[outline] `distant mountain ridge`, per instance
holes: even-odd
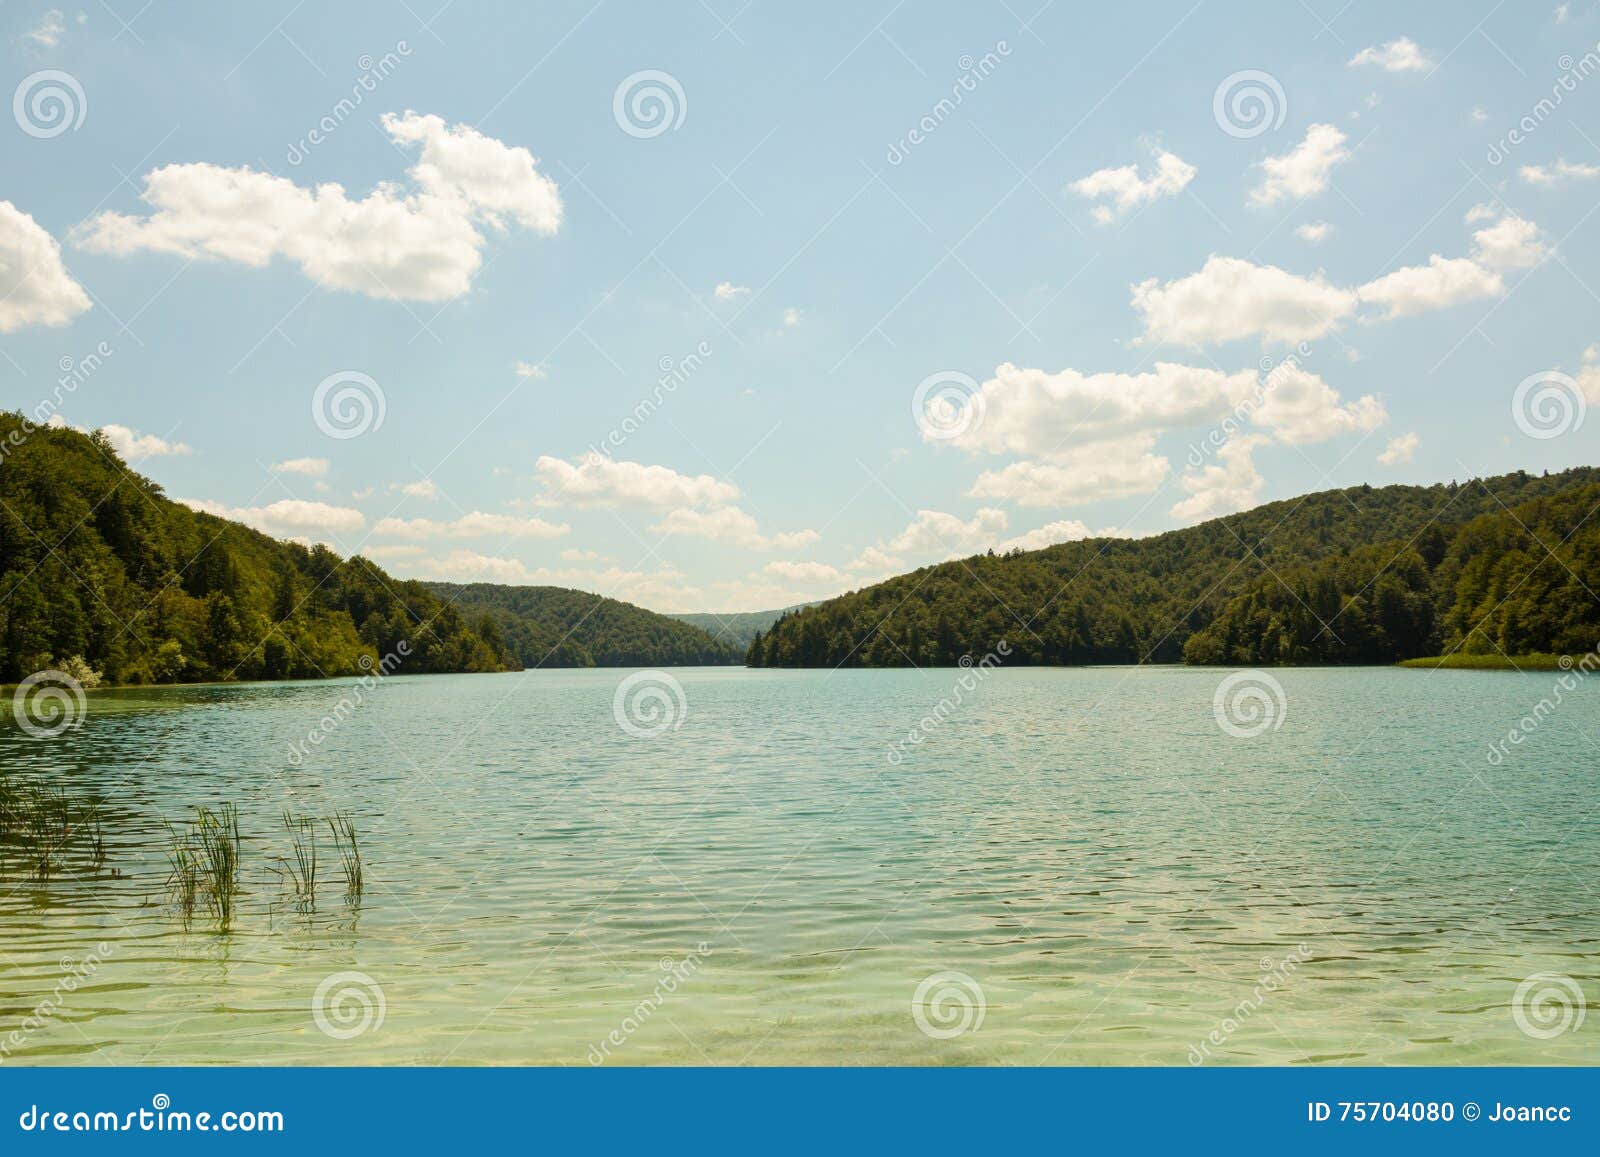
[[[593,593],[558,587],[424,581],[429,592],[473,618],[490,616],[502,638],[524,667],[690,666],[743,663],[744,646],[718,639],[694,624]]]
[[[755,666],[943,666],[987,654],[1004,638],[1010,649],[1006,664],[1067,665],[1098,663],[1384,663],[1442,653],[1585,653],[1600,641],[1600,520],[1600,468],[1580,467],[1552,475],[1513,474],[1434,486],[1353,487],[1309,494],[1148,538],[1086,540],[1000,556],[990,553],[924,568],[783,616],[750,646],[746,661]]]

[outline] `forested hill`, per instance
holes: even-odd
[[[596,594],[558,587],[428,582],[428,589],[474,617],[489,614],[521,664],[528,667],[649,666],[735,664],[743,661],[743,648],[717,639],[695,625]]]
[[[361,673],[394,654],[394,673],[504,670],[518,666],[490,619],[474,622],[415,582],[398,581],[362,557],[343,561],[328,549],[278,541],[240,524],[196,511],[166,498],[160,487],[127,467],[102,435],[25,424],[19,414],[0,412],[0,683],[13,682],[45,668],[91,669],[109,682],[126,683],[301,678]]]
[[[1514,474],[1435,486],[1358,487],[1310,494],[1146,539],[1098,539],[943,563],[787,615],[751,645],[746,661],[755,666],[859,666],[946,665],[987,654],[1003,637],[1011,648],[1007,664],[1178,662],[1244,664],[1385,662],[1455,651],[1518,654],[1588,652],[1600,637],[1600,517],[1600,469],[1585,467],[1551,475]]]

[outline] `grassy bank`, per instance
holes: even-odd
[[[1457,652],[1450,655],[1403,660],[1397,665],[1409,668],[1472,670],[1519,670],[1524,671],[1566,669],[1573,663],[1570,657],[1546,653],[1506,656],[1499,653],[1471,654]]]

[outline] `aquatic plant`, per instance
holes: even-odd
[[[317,878],[316,820],[311,816],[296,816],[285,810],[282,816],[284,827],[290,833],[292,858],[280,858],[283,875],[287,876],[299,904],[314,909]]]
[[[346,900],[351,903],[359,902],[364,891],[363,861],[358,843],[357,831],[347,812],[338,812],[327,820],[339,853],[346,884]]]
[[[64,869],[71,855],[81,854],[97,870],[106,860],[98,801],[70,796],[61,788],[35,786],[0,774],[0,848],[15,858],[32,881],[46,883]]]

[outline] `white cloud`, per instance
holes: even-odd
[[[29,325],[62,326],[92,307],[88,294],[71,278],[61,260],[60,246],[31,216],[18,210],[10,201],[0,201],[0,333],[10,333]]]
[[[1287,153],[1276,157],[1268,157],[1259,163],[1265,175],[1260,185],[1250,192],[1249,199],[1253,205],[1267,206],[1289,197],[1304,199],[1328,188],[1334,166],[1350,158],[1351,153],[1345,146],[1348,137],[1332,124],[1311,124],[1302,142]]]
[[[783,318],[783,324],[787,327],[795,327],[799,325],[801,317],[800,311],[796,308],[790,307],[784,311]]]
[[[1255,425],[1271,432],[1282,442],[1296,445],[1319,443],[1347,433],[1371,431],[1387,421],[1388,416],[1384,406],[1375,396],[1367,395],[1347,405],[1342,403],[1341,396],[1320,377],[1298,365],[1285,362],[1274,368],[1266,379],[1270,387],[1251,417]]]
[[[810,529],[767,536],[761,533],[756,519],[738,507],[728,506],[707,511],[685,508],[671,509],[660,522],[651,528],[654,532],[669,535],[682,535],[732,542],[751,549],[797,549],[818,540],[818,533]]]
[[[1410,462],[1420,442],[1419,436],[1414,432],[1401,435],[1390,440],[1377,458],[1378,463],[1385,465],[1395,465]]]
[[[741,497],[738,487],[708,475],[688,476],[664,466],[610,459],[599,455],[587,455],[576,465],[555,457],[541,456],[536,463],[536,473],[547,489],[538,501],[545,506],[563,503],[579,506],[662,508],[725,505]]]
[[[58,46],[64,32],[63,13],[57,9],[51,9],[44,14],[39,24],[22,34],[22,39],[43,48],[52,49]]]
[[[1356,308],[1356,292],[1331,285],[1320,273],[1304,278],[1274,266],[1257,265],[1247,260],[1212,255],[1199,272],[1164,284],[1153,278],[1132,287],[1132,303],[1144,319],[1143,341],[1169,342],[1196,347],[1256,336],[1268,341],[1291,343],[1323,337]]]
[[[1026,550],[1036,550],[1055,544],[1081,540],[1093,536],[1088,526],[1079,520],[1052,521],[1046,525],[999,543],[995,549],[1001,553],[1015,549]]]
[[[734,300],[751,292],[749,288],[725,281],[716,285],[714,292],[715,300],[724,301]]]
[[[1469,114],[1469,118],[1475,123],[1485,123],[1489,120],[1489,115],[1486,110],[1481,107],[1474,107]]]
[[[463,124],[448,128],[439,117],[409,113],[384,115],[381,124],[397,145],[420,145],[419,161],[407,172],[416,188],[410,193],[383,182],[364,198],[352,201],[340,185],[331,183],[308,189],[282,178],[243,167],[231,169],[203,162],[168,165],[146,174],[141,198],[154,210],[144,217],[108,212],[87,221],[74,232],[75,241],[92,250],[124,255],[143,250],[224,260],[260,267],[281,256],[295,263],[316,283],[387,299],[443,301],[465,294],[482,262],[483,228],[501,232],[513,224],[547,235],[557,231],[563,210],[555,184],[539,173],[528,149],[508,146]]]
[[[1217,462],[1189,472],[1179,480],[1191,496],[1172,506],[1171,516],[1188,521],[1196,521],[1246,509],[1257,504],[1264,479],[1255,468],[1252,457],[1254,449],[1267,441],[1262,436],[1233,437],[1217,451]]]
[[[590,591],[664,611],[690,610],[704,596],[695,588],[683,584],[683,573],[670,566],[647,572],[611,567],[598,570],[575,567],[554,568],[529,565],[522,560],[510,557],[486,555],[466,549],[457,549],[440,556],[432,556],[405,563],[404,570],[407,575],[438,579],[560,586]]]
[[[440,492],[436,483],[430,479],[422,479],[407,483],[390,483],[387,490],[393,494],[397,492],[409,497],[424,499],[432,499],[437,498]]]
[[[1302,239],[1314,244],[1320,243],[1331,234],[1333,228],[1329,223],[1320,221],[1298,225],[1295,230],[1296,235]]]
[[[440,537],[465,538],[498,537],[529,538],[555,538],[570,533],[570,525],[552,523],[539,518],[528,518],[473,511],[449,521],[389,518],[382,519],[373,528],[373,534],[419,540]]]
[[[968,493],[974,497],[1009,500],[1030,507],[1062,507],[1145,494],[1155,491],[1170,473],[1170,461],[1152,453],[1154,435],[1142,435],[1119,442],[1106,442],[1086,447],[1052,461],[1022,461],[980,475]]]
[[[1433,63],[1413,40],[1407,37],[1402,37],[1382,45],[1364,48],[1349,60],[1348,65],[1352,67],[1367,65],[1376,65],[1390,72],[1425,71],[1433,67]]]
[[[283,499],[263,507],[229,507],[216,501],[182,498],[176,500],[196,510],[241,522],[267,534],[283,536],[315,535],[324,536],[361,530],[366,520],[359,511],[314,501]]]
[[[329,468],[328,459],[306,457],[290,459],[275,463],[270,467],[274,472],[319,477],[326,475]]]
[[[773,561],[764,567],[763,572],[790,582],[809,583],[842,583],[847,576],[837,568],[827,564],[808,561]]]
[[[122,459],[131,461],[144,458],[191,454],[191,447],[180,442],[169,442],[155,435],[140,434],[126,426],[115,424],[106,424],[99,428]]]
[[[517,376],[527,379],[543,379],[547,377],[547,371],[543,365],[521,361],[517,361],[514,367],[514,372]]]
[[[1583,353],[1583,364],[1576,379],[1586,401],[1592,404],[1600,405],[1600,346],[1590,345]]]
[[[1402,268],[1359,287],[1361,302],[1380,305],[1386,308],[1385,318],[1409,316],[1504,292],[1504,283],[1499,275],[1469,258],[1446,259],[1435,253],[1427,265]]]
[[[1600,165],[1578,162],[1569,162],[1563,159],[1559,159],[1552,164],[1543,166],[1535,165],[1523,166],[1520,170],[1521,177],[1528,183],[1547,187],[1579,180],[1587,180],[1600,177]]]
[[[1092,211],[1095,221],[1106,225],[1135,208],[1164,196],[1177,196],[1196,176],[1196,168],[1170,152],[1158,150],[1154,153],[1155,167],[1149,176],[1141,176],[1137,165],[1101,169],[1067,186],[1072,192],[1091,200],[1110,198],[1112,205],[1098,205]]]
[[[1503,206],[1493,203],[1480,203],[1471,207],[1464,216],[1465,223],[1471,224],[1487,220],[1492,220],[1502,215],[1504,211]]]
[[[1549,250],[1539,238],[1540,230],[1535,224],[1515,215],[1507,215],[1494,224],[1474,233],[1475,258],[1482,264],[1494,269],[1524,268],[1536,265],[1546,257]]]
[[[561,557],[564,561],[575,562],[597,561],[601,557],[596,551],[573,548],[568,548],[561,551]]]
[[[914,520],[900,533],[881,547],[885,551],[924,555],[938,552],[947,557],[959,557],[979,552],[989,547],[1008,526],[1008,517],[1004,511],[996,508],[982,508],[967,522],[955,515],[928,509],[919,510]]]
[[[1557,6],[1553,11],[1553,18],[1555,23],[1560,24],[1566,23],[1570,12],[1569,4],[1564,3]]]

